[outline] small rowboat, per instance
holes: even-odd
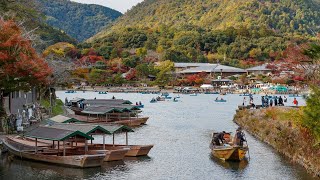
[[[100,91],[99,94],[107,94],[107,92]]]
[[[165,99],[171,99],[173,98],[169,96],[165,96]]]
[[[289,94],[289,97],[302,97],[300,95],[296,94]]]
[[[156,100],[151,100],[150,103],[156,103],[158,101]]]
[[[212,154],[213,156],[218,158],[222,160],[228,160],[239,161],[243,160],[245,156],[247,151],[248,151],[248,147],[232,146],[213,146],[211,150],[212,150]]]
[[[74,90],[69,90],[64,93],[76,93],[76,91]]]
[[[223,100],[219,99],[221,100],[215,100],[215,102],[227,102],[227,100],[221,99]]]
[[[144,105],[136,105],[136,107],[140,108],[144,108]]]

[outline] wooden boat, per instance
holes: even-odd
[[[109,94],[107,92],[101,91],[100,90],[99,94]]]
[[[116,145],[111,144],[107,144],[105,145],[106,149],[114,150],[118,149],[129,148],[129,150],[125,155],[125,156],[130,157],[144,156],[148,155],[149,151],[153,148],[153,145],[120,145],[114,144]],[[95,144],[94,146],[98,147],[96,148],[100,148],[104,145],[100,144]]]
[[[3,142],[4,146],[8,149],[8,151],[14,155],[23,159],[27,159],[32,160],[44,162],[57,164],[67,166],[84,168],[89,167],[94,167],[101,166],[104,158],[107,155],[103,154],[80,154],[75,151],[69,150],[65,150],[63,156],[61,151],[55,149],[47,148],[39,148],[39,152],[37,149],[30,148],[30,146],[13,141],[9,138],[6,138]]]
[[[289,94],[288,97],[302,97],[300,95],[296,94]]]
[[[211,150],[212,150],[212,154],[213,156],[218,158],[222,160],[228,160],[241,161],[243,158],[244,160],[245,155],[248,150],[248,148],[247,147],[233,146],[213,146]]]
[[[165,96],[165,99],[171,99],[173,98],[169,96]]]
[[[74,90],[68,90],[64,93],[76,93],[76,91]]]
[[[239,161],[243,160],[248,150],[248,146],[243,146],[233,145],[232,141],[231,140],[231,133],[225,133],[224,135],[224,139],[228,143],[220,146],[214,145],[213,141],[213,137],[218,133],[213,133],[212,138],[212,142],[210,143],[210,147],[212,155],[215,157],[225,161],[226,160]]]
[[[217,100],[216,98],[215,102],[226,102],[228,101],[223,99]]]
[[[136,105],[136,107],[140,108],[144,108],[144,105]]]

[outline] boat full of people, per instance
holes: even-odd
[[[246,154],[249,150],[246,140],[245,135],[242,130],[241,128],[238,128],[234,137],[234,138],[231,137],[231,133],[226,133],[225,131],[218,133],[213,133],[212,135],[212,139],[210,145],[211,152],[213,156],[219,159],[226,161],[240,161],[244,159]]]

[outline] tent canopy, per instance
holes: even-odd
[[[212,88],[214,87],[210,84],[204,84],[200,86],[200,88],[209,89],[207,88]]]

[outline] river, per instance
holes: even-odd
[[[261,179],[302,180],[308,180],[313,179],[300,165],[294,164],[267,145],[247,134],[247,139],[249,144],[250,150],[246,160],[239,163],[233,163],[223,162],[211,157],[209,146],[212,131],[227,131],[234,132],[238,126],[232,121],[237,105],[242,103],[242,97],[235,95],[227,95],[222,97],[228,101],[225,103],[217,103],[213,100],[219,95],[200,95],[196,96],[182,95],[179,102],[168,101],[155,103],[149,103],[150,99],[157,95],[147,94],[110,93],[105,95],[94,92],[67,94],[59,90],[56,95],[64,101],[67,96],[69,100],[75,97],[94,98],[110,98],[113,96],[120,99],[127,99],[133,102],[140,101],[144,104],[143,115],[151,117],[146,125],[141,127],[135,128],[135,132],[129,134],[129,144],[155,144],[148,157],[135,158],[131,158],[118,162],[106,163],[101,167],[97,168],[81,169],[68,168],[49,164],[21,160],[3,155],[0,164],[0,179],[22,179],[26,180],[49,179],[88,179],[92,180],[109,179],[115,180],[126,179],[149,179],[156,180],[171,179],[192,180],[196,179],[200,180],[225,179],[248,179],[257,180]],[[125,143],[125,137],[122,133],[116,136],[116,142]],[[260,97],[256,96],[255,101],[259,104]],[[96,137],[95,141],[102,141],[100,137]],[[112,143],[112,137],[108,137],[108,142]],[[300,104],[304,103],[302,99],[298,99]],[[288,98],[289,103],[294,99]]]

